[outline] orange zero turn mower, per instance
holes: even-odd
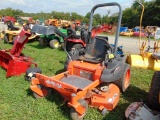
[[[31,79],[31,83],[30,88],[32,91],[35,98],[48,97],[53,89],[63,96],[68,105],[71,109],[70,111],[71,119],[76,120],[81,120],[85,116],[89,106],[95,107],[99,109],[104,116],[108,110],[111,111],[116,107],[120,98],[120,91],[125,92],[128,87],[130,83],[130,78],[131,74],[130,65],[126,63],[126,55],[121,55],[116,53],[117,43],[118,45],[119,30],[121,22],[122,14],[121,6],[117,2],[113,2],[109,3],[99,4],[94,6],[91,11],[89,28],[88,33],[88,42],[85,54],[81,56],[75,60],[70,61],[68,67],[67,71],[64,72],[51,77],[38,73],[34,73],[34,77]],[[101,37],[97,37],[91,38],[91,31],[93,16],[95,10],[100,7],[104,7],[107,6],[117,6],[119,9],[119,15],[115,40],[114,48],[108,43],[107,39]]]

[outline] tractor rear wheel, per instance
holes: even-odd
[[[74,44],[72,48],[79,49],[83,48],[83,45],[81,44]]]
[[[43,94],[43,96],[38,95],[37,93],[33,92],[33,96],[37,99],[43,98],[46,97],[46,98],[50,97],[51,93],[51,89],[48,88],[42,85],[37,85],[39,89],[40,88]]]
[[[31,67],[27,69],[26,72],[25,77],[24,75],[25,79],[25,80],[30,81],[31,81],[31,79],[35,77],[35,73],[42,73],[42,70],[40,68],[36,67]]]
[[[85,110],[83,114],[81,115],[79,115],[73,107],[72,107],[70,111],[70,115],[72,120],[83,120],[84,116],[85,118],[86,113],[88,110],[88,104],[84,99],[83,101],[82,99],[78,101],[81,105],[82,106],[86,109]]]
[[[53,40],[51,40],[49,44],[52,49],[56,49],[59,48],[59,41],[55,39]]]
[[[9,43],[9,40],[7,35],[4,35],[4,43]]]
[[[121,77],[117,80],[114,82],[113,83],[119,87],[121,91],[121,92],[125,92],[128,87],[129,87],[130,83],[130,78],[131,74],[130,65],[126,63],[124,65],[123,73]]]
[[[150,105],[156,109],[160,109],[160,71],[156,71],[158,72],[155,72],[152,78],[150,90],[149,89],[148,101],[149,105]]]

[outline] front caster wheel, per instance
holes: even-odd
[[[46,98],[50,97],[51,93],[51,89],[48,88],[42,85],[37,85],[39,89],[40,88],[43,94],[43,96],[38,95],[37,93],[33,92],[33,96],[37,99],[43,98],[46,97]]]
[[[106,108],[103,108],[101,112],[101,113],[104,117],[108,111]]]
[[[81,104],[82,108],[83,106],[85,110],[83,114],[81,115],[78,114],[74,108],[71,108],[70,113],[71,119],[74,120],[83,120],[84,116],[85,116],[87,111],[88,111],[88,103],[84,100],[80,99],[82,100],[77,101]]]

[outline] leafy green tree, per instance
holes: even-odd
[[[102,19],[100,14],[94,14],[93,18],[94,18],[96,25],[102,24]]]
[[[90,19],[90,12],[88,12],[85,17],[86,18]]]

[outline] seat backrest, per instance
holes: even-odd
[[[85,56],[85,58],[98,59],[100,60],[100,62],[104,60],[105,60],[106,54],[107,54],[107,50],[111,49],[110,48],[110,46],[108,46],[109,44],[107,40],[103,38],[99,37],[94,37],[96,38],[92,38],[92,43],[87,45]]]
[[[73,29],[69,28],[68,27],[67,32],[68,36],[73,37],[77,36],[76,35],[76,33]]]
[[[8,30],[17,30],[17,29],[13,24],[11,21],[7,21],[6,23],[8,27]]]
[[[88,38],[88,32],[85,30],[81,30],[80,36],[81,34],[81,40],[86,44],[87,44]]]

